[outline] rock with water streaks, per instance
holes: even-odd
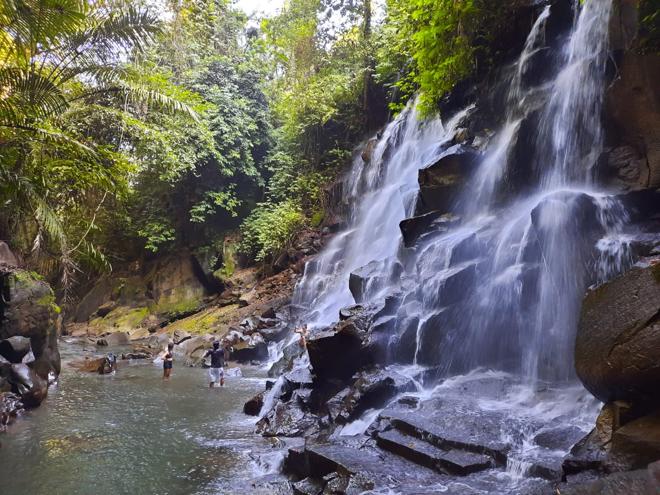
[[[420,189],[416,213],[418,215],[434,211],[442,213],[451,213],[460,192],[462,192],[464,187],[479,161],[479,154],[473,150],[465,149],[458,149],[453,153],[447,154],[435,162],[419,170],[418,179]]]

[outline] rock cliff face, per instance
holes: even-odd
[[[613,81],[606,95],[606,117],[608,149],[605,154],[603,171],[606,178],[613,186],[628,190],[660,187],[660,88],[658,84],[660,77],[660,53],[642,53],[640,46],[640,27],[638,7],[639,1],[619,0],[615,5],[614,14],[611,21],[611,31],[610,36],[614,66]]]
[[[59,308],[55,303],[55,296],[50,286],[37,275],[17,267],[18,261],[4,242],[0,243],[0,429],[11,420],[22,407],[37,407],[47,395],[49,381],[54,380],[60,371],[60,359],[57,343],[57,335]]]

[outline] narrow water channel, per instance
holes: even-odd
[[[275,471],[282,451],[254,433],[254,419],[244,415],[242,409],[244,402],[264,387],[265,371],[255,367],[241,367],[241,377],[228,377],[225,388],[209,389],[206,370],[175,365],[171,381],[163,382],[161,368],[149,362],[121,362],[117,374],[105,376],[79,372],[69,366],[70,361],[93,353],[98,349],[62,342],[61,347],[63,358],[63,370],[58,384],[50,389],[49,396],[39,409],[27,413],[10,427],[8,433],[0,437],[0,492],[4,495],[47,495],[158,494],[163,495],[249,493],[250,479]]]

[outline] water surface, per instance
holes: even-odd
[[[170,382],[163,382],[161,367],[147,362],[121,362],[117,374],[104,376],[76,371],[68,365],[71,359],[92,354],[96,349],[90,347],[85,350],[79,345],[62,343],[63,370],[58,384],[50,389],[49,396],[39,409],[27,413],[10,427],[8,433],[0,437],[0,493],[8,495],[199,494],[245,493],[250,479],[276,469],[282,452],[254,433],[254,419],[241,413],[244,402],[263,388],[265,371],[254,367],[242,367],[242,377],[228,377],[224,388],[209,389],[206,370],[184,367],[176,362]]]

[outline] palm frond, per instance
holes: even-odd
[[[157,107],[169,112],[182,114],[191,118],[197,122],[199,119],[198,115],[190,106],[183,102],[155,90],[144,84],[124,80],[121,82],[120,89],[127,97],[130,102],[136,105],[145,105],[149,107]]]
[[[0,29],[8,35],[0,38],[0,52],[7,52],[19,54],[26,45],[50,45],[58,42],[64,34],[77,32],[84,23],[89,6],[85,0],[3,0],[0,4]]]
[[[0,98],[2,105],[0,109],[0,125],[7,126],[22,126],[39,119],[43,119],[62,112],[68,105],[67,100],[59,87],[47,76],[33,71],[14,67],[0,68],[0,85],[4,90],[4,94]]]

